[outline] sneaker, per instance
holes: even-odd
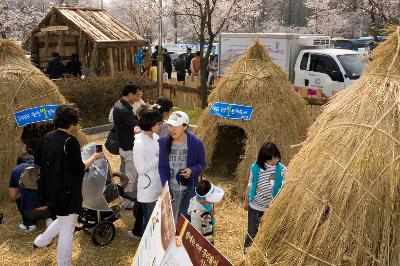
[[[26,233],[34,232],[37,228],[36,225],[26,226],[24,224],[20,224],[19,227],[20,230]]]
[[[131,230],[130,229],[127,233],[129,237],[135,239],[136,240],[140,240],[141,238],[142,237],[133,234]]]
[[[54,221],[50,218],[47,218],[46,221],[46,228],[48,228],[53,222]]]

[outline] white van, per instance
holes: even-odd
[[[367,65],[368,61],[361,53],[350,50],[340,49],[307,49],[300,52],[295,65],[295,78],[294,83],[295,89],[304,88],[309,88],[309,94],[313,95],[316,90],[321,89],[324,96],[329,98],[332,94],[349,86],[355,82],[361,75]]]
[[[328,48],[330,45],[330,36],[307,34],[275,33],[221,33],[219,37],[219,75],[223,75],[227,68],[244,54],[247,48],[251,46],[257,40],[266,46],[273,61],[287,71],[289,80],[294,84],[294,90],[308,90],[308,96],[316,95],[318,90],[322,90],[323,96],[329,98],[334,93],[341,90],[350,85],[360,77],[368,62],[368,60],[360,53],[350,50]]]

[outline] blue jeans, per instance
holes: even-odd
[[[258,231],[258,228],[262,217],[264,213],[263,211],[259,211],[255,210],[250,207],[249,206],[248,213],[248,228],[244,244],[244,247],[245,249],[249,247],[252,243]]]
[[[143,213],[143,232],[144,232],[149,221],[152,213],[156,204],[156,202],[151,202],[149,203],[140,203]]]

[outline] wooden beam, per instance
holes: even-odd
[[[96,41],[98,44],[99,48],[114,47],[120,47],[118,48],[127,47],[125,48],[132,47],[143,47],[148,45],[147,41],[129,40],[107,40],[103,41]]]
[[[63,46],[65,47],[70,46],[77,46],[76,42],[64,42]],[[46,43],[41,42],[39,43],[38,44],[38,48],[46,48]],[[57,47],[58,43],[48,43],[47,48],[53,47]]]
[[[111,47],[107,49],[109,58],[109,62],[110,72],[111,76],[114,76],[115,71],[114,62],[113,47],[112,49]]]
[[[40,28],[40,31],[43,32],[51,32],[64,31],[68,31],[69,29],[69,27],[64,25],[59,25],[55,26],[49,26],[44,28]]]

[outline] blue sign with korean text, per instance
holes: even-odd
[[[21,127],[26,125],[35,123],[39,122],[50,121],[54,119],[56,109],[60,106],[58,105],[47,105],[45,106],[41,106],[28,109],[15,113],[14,112],[15,119],[19,127],[20,126]]]
[[[250,120],[253,112],[253,107],[234,104],[215,102],[211,107],[210,113],[214,115],[219,116],[224,118],[242,120]]]

